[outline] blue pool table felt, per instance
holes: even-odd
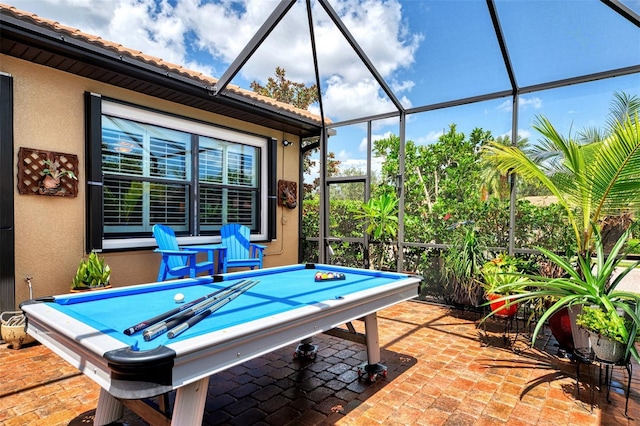
[[[308,269],[297,267],[261,274],[234,274],[232,279],[216,282],[202,279],[196,284],[177,281],[152,284],[147,288],[138,287],[134,290],[117,292],[101,292],[101,296],[69,297],[57,297],[53,307],[91,326],[100,332],[118,339],[133,350],[145,351],[164,345],[255,320],[331,299],[338,299],[354,293],[398,280],[404,274],[395,274],[372,271],[351,271],[322,265],[321,269]],[[147,342],[142,338],[142,330],[130,336],[124,335],[124,330],[140,322],[180,306],[173,300],[176,293],[183,293],[186,303],[238,282],[244,279],[256,280],[260,282],[193,327],[173,339],[169,339],[165,333]],[[335,281],[315,281],[315,272],[329,270],[344,273],[346,279]]]

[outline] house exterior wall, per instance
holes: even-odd
[[[78,194],[76,198],[49,196],[21,195],[14,184],[15,232],[15,267],[16,305],[29,298],[29,290],[24,278],[31,277],[34,298],[68,292],[80,259],[85,258],[86,236],[86,218],[85,209],[86,186],[85,165],[84,92],[91,92],[137,105],[240,130],[275,138],[280,142],[284,139],[297,141],[295,147],[285,148],[278,142],[277,163],[277,178],[297,182],[299,178],[299,141],[297,136],[235,120],[126,90],[0,54],[0,71],[13,76],[14,98],[14,149],[15,157],[13,175],[17,182],[17,155],[20,147],[31,148],[76,154],[79,162]],[[141,250],[101,253],[112,270],[111,282],[114,287],[155,281],[161,257],[150,249]],[[298,208],[291,210],[278,205],[276,216],[277,239],[266,245],[264,267],[296,263],[298,254]]]

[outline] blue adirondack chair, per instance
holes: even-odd
[[[153,226],[153,235],[159,247],[155,251],[162,255],[160,267],[157,280],[162,281],[172,278],[195,277],[198,273],[207,272],[212,276],[214,272],[214,262],[208,261],[197,263],[196,256],[198,251],[181,248],[179,246],[173,229],[165,225],[157,224]]]
[[[226,254],[223,254],[223,258],[218,264],[218,272],[226,273],[228,268],[243,267],[250,267],[250,269],[256,268],[261,269],[262,265],[263,253],[265,246],[250,242],[250,229],[246,226],[238,224],[226,224],[221,227],[221,242],[226,248]]]

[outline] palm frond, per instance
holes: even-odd
[[[597,127],[588,127],[577,133],[577,138],[581,143],[586,144],[590,144],[595,142],[599,142],[606,138],[606,133],[604,130]]]
[[[640,97],[622,92],[614,92],[614,100],[610,108],[609,116],[607,120],[609,128],[614,128],[617,123],[625,121],[628,117],[632,117],[635,115],[640,114]]]
[[[593,195],[594,214],[593,219],[598,219],[601,215],[618,213],[622,210],[633,210],[640,207],[640,179],[638,179],[638,170],[640,170],[640,125],[637,114],[632,121],[629,117],[626,121],[617,123],[613,129],[613,133],[603,143],[591,167],[588,181],[590,190]]]

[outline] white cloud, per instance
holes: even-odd
[[[372,143],[378,140],[389,138],[395,135],[393,132],[389,131],[382,134],[372,134],[371,138],[372,142]],[[358,150],[361,152],[367,152],[367,138],[365,137],[363,138],[362,138],[358,146]]]
[[[278,4],[278,0],[224,0],[214,3],[197,0],[80,0],[12,0],[14,6],[122,45],[188,68],[219,78],[251,39]],[[330,119],[341,120],[395,111],[395,107],[318,2],[313,2],[314,29],[325,111]],[[410,33],[404,20],[400,3],[396,0],[339,0],[331,3],[344,24],[388,85],[398,92],[410,92],[414,87],[414,81],[396,80],[396,72],[414,64],[416,52],[423,35]],[[297,2],[241,70],[241,77],[247,81],[257,80],[263,82],[274,73],[277,65],[287,70],[287,78],[307,84],[315,84],[314,65],[311,50],[305,2]],[[411,105],[406,97],[400,100],[406,107]]]
[[[331,111],[333,116],[340,117],[344,119],[380,114],[395,111],[395,108],[391,101],[380,91],[377,83],[373,80],[369,80],[363,79],[359,81],[350,82],[334,74],[327,82],[327,88],[323,96],[323,102],[326,109]]]
[[[444,130],[439,130],[441,131],[430,131],[425,135],[417,138],[414,142],[419,145],[426,145],[431,144],[437,142],[440,137],[444,134]]]
[[[530,138],[532,134],[530,129],[519,129],[518,132],[519,137],[525,139],[525,138],[530,140]]]
[[[535,110],[542,108],[543,100],[539,97],[529,97],[521,96],[519,99],[519,106],[522,110],[526,110],[530,108],[537,109]],[[500,111],[507,112],[512,111],[513,107],[512,99],[507,99],[496,108]]]
[[[530,138],[532,133],[530,129],[519,129],[518,132],[518,136],[523,139],[528,139]],[[498,136],[503,138],[507,137],[511,140],[512,135],[510,131]]]
[[[530,107],[534,109],[540,109],[542,106],[542,99],[538,97],[534,97],[530,98],[526,97],[522,97],[519,99],[519,103],[520,107],[525,109]]]

